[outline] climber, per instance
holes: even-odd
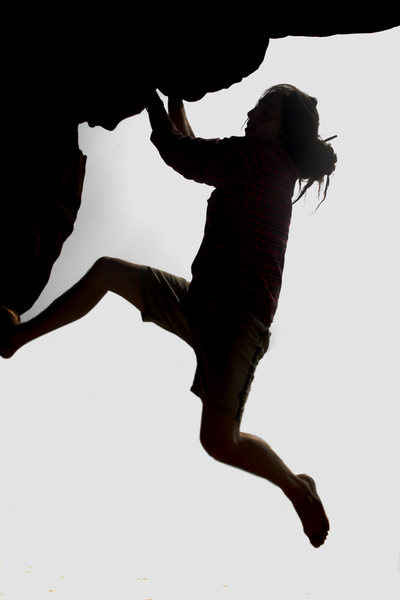
[[[152,130],[151,140],[166,163],[185,177],[215,187],[209,200],[203,241],[192,265],[192,278],[190,282],[160,270],[110,257],[99,258],[82,279],[33,319],[20,323],[18,316],[3,308],[0,312],[0,354],[7,359],[26,343],[82,317],[90,311],[109,290],[118,294],[138,308],[144,321],[150,321],[179,336],[193,348],[197,359],[197,366],[191,391],[202,400],[200,441],[207,453],[215,459],[266,479],[280,488],[293,505],[312,545],[317,548],[324,543],[329,529],[329,522],[312,478],[305,474],[294,474],[264,440],[240,430],[244,408],[257,365],[268,349],[271,325],[277,307],[292,209],[292,199],[296,182],[300,185],[297,201],[314,182],[325,183],[324,198],[329,184],[329,177],[335,168],[336,156],[331,145],[318,136],[319,118],[316,99],[285,83],[268,89],[249,113],[244,136],[210,139],[194,137],[181,99],[169,98],[167,112],[159,95],[154,91],[146,105]]]

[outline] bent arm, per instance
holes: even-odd
[[[214,186],[230,184],[246,181],[254,169],[252,156],[252,150],[249,146],[249,141],[244,138],[208,139],[193,137],[181,132],[172,120],[165,109],[163,102],[154,90],[146,105],[152,129],[150,139],[158,150],[165,163],[188,179]]]

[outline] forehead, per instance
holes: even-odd
[[[278,109],[282,106],[282,95],[276,92],[272,92],[267,94],[259,100],[259,104],[265,107],[271,108]]]

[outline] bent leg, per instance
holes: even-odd
[[[292,503],[303,524],[304,531],[309,538],[312,545],[317,547],[323,544],[329,529],[329,523],[316,489],[314,480],[307,475],[295,475],[263,439],[240,431],[240,425],[234,418],[209,405],[203,404],[203,408],[200,438],[202,445],[213,458],[221,462],[264,478],[281,488]]]
[[[230,416],[205,403],[203,407],[200,439],[203,446],[210,455],[217,460],[231,465],[266,479],[278,486],[288,495],[298,486],[297,477],[263,439],[240,431],[240,423]]]
[[[101,299],[107,292],[111,291],[123,297],[134,305],[140,310],[142,309],[141,282],[141,276],[145,267],[110,257],[101,257],[78,282],[58,298],[44,311],[32,319],[18,325],[7,332],[0,341],[0,352],[3,357],[8,358],[14,354],[21,346],[43,335],[79,319],[88,313]]]

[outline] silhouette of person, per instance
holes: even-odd
[[[110,257],[100,257],[84,276],[40,314],[21,324],[17,315],[5,307],[0,312],[0,354],[9,359],[20,347],[34,339],[83,317],[110,291],[122,296],[140,310],[143,321],[151,321],[180,337],[192,347],[198,361],[191,391],[202,400],[200,440],[205,450],[214,459],[264,478],[278,486],[292,503],[313,546],[318,547],[324,543],[329,529],[329,523],[312,477],[305,474],[294,474],[265,441],[240,429],[243,412],[257,365],[268,349],[271,325],[277,307],[292,209],[292,198],[296,181],[303,184],[299,198],[316,180],[320,185],[326,176],[325,197],[330,175],[335,168],[336,156],[331,146],[318,136],[319,120],[315,99],[286,83],[268,89],[249,113],[244,136],[210,139],[194,137],[181,99],[168,99],[168,114],[156,91],[149,98],[147,109],[152,129],[151,139],[165,162],[185,177],[215,187],[208,201],[204,238],[192,265],[191,282],[160,270]]]

